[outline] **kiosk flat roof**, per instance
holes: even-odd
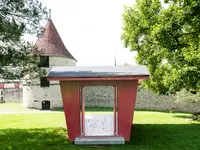
[[[98,78],[117,77],[126,77],[143,76],[149,76],[149,74],[148,70],[146,66],[95,66],[97,67],[93,66],[88,67],[84,66],[78,67],[70,66],[66,66],[68,67],[52,67],[48,73],[47,77],[50,78],[55,78],[53,77],[60,78]]]

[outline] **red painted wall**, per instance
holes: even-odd
[[[62,96],[63,103],[65,116],[66,120],[66,123],[68,132],[68,136],[69,140],[74,141],[76,137],[79,137],[80,135],[80,111],[79,90],[79,86],[78,82],[73,82],[61,81],[60,84]]]
[[[129,141],[130,139],[131,130],[132,126],[134,111],[135,104],[136,100],[137,89],[138,81],[136,80],[132,80],[134,81],[119,81],[118,84],[118,90],[117,94],[118,100],[118,135],[124,137],[126,141]]]
[[[4,88],[4,84],[2,83],[0,83],[0,89],[3,89]]]
[[[105,85],[107,86],[112,85],[117,85],[118,110],[118,135],[124,137],[126,141],[130,140],[131,129],[132,125],[134,110],[136,99],[138,80],[134,80],[130,81],[60,81],[61,90],[63,102],[66,121],[66,123],[68,131],[69,140],[74,141],[76,137],[82,136],[80,134],[80,91],[79,86],[94,85],[98,86],[99,85]]]

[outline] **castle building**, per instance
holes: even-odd
[[[38,38],[36,42],[36,46],[37,46],[39,51],[43,51],[40,57],[40,66],[48,71],[48,69],[54,66],[76,66],[76,60],[72,55],[67,49],[62,41],[61,37],[60,37],[58,32],[51,19],[49,19],[44,29],[44,32],[42,36]],[[23,103],[24,107],[33,108],[44,110],[63,107],[61,93],[59,83],[58,81],[48,81],[46,77],[40,77],[40,78],[32,80],[33,81],[26,80],[24,81],[23,86]]]

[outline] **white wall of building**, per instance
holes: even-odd
[[[57,85],[54,85],[50,84],[50,87],[41,87],[36,85],[28,86],[24,86],[23,88],[23,92],[24,98],[23,96],[24,107],[28,107],[33,108],[42,109],[42,101],[46,100],[50,101],[51,107],[52,108],[61,108],[63,106],[62,101],[60,87],[57,83]]]
[[[54,66],[76,66],[76,61],[65,57],[49,57],[49,64],[51,67]]]
[[[40,87],[40,79],[36,79],[32,81],[31,82],[30,84],[26,82],[23,83],[23,101],[24,107],[28,107],[33,108],[42,109],[42,101],[46,100],[50,101],[50,107],[53,108],[58,108],[63,107],[62,101],[61,92],[59,84],[59,81],[50,81],[50,86],[48,87]],[[76,61],[65,57],[49,57],[49,68],[53,67],[54,66],[76,66]],[[48,71],[48,68],[47,69]]]

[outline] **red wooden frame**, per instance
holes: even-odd
[[[114,101],[113,105],[114,103],[113,107],[114,125],[114,135],[112,136],[86,136],[85,133],[85,121],[84,123],[85,119],[85,107],[84,102],[85,104],[84,93],[84,88],[86,85],[89,86],[106,86],[104,85],[99,85],[98,83],[94,84],[95,83],[89,83],[91,84],[87,84],[83,86],[80,86],[81,95],[80,100],[81,100],[81,104],[82,108],[80,109],[83,110],[79,113],[81,113],[81,136],[88,137],[112,137],[117,136],[118,130],[117,132],[116,125],[117,127],[116,112],[116,108],[117,94],[116,96],[117,85],[111,85],[109,83],[109,86],[112,86],[114,89]]]
[[[85,109],[84,96],[84,86],[82,86],[80,87],[81,91],[81,99],[82,113],[81,111],[82,115],[81,121],[82,125],[81,124],[82,130],[81,128],[82,132],[81,135],[84,136],[85,134]]]
[[[150,77],[146,75],[137,75],[139,76],[116,77],[86,78],[79,78],[57,77],[48,77],[48,80],[59,80],[61,89],[62,97],[67,128],[68,132],[68,136],[69,140],[74,141],[78,137],[85,136],[81,134],[84,133],[84,107],[84,101],[81,99],[84,98],[84,89],[81,87],[88,86],[113,86],[114,88],[114,114],[115,121],[114,119],[115,132],[114,136],[122,136],[127,141],[129,141],[130,137],[133,118],[137,91],[138,81],[140,79],[147,79]],[[80,106],[83,106],[81,111]],[[98,137],[103,139],[103,136]],[[105,136],[108,137],[110,136]]]
[[[114,107],[113,105],[114,111],[114,135],[117,136],[118,130],[117,132],[117,128],[116,125],[117,127],[116,116],[116,110],[117,96],[116,94],[117,86],[114,86]]]

